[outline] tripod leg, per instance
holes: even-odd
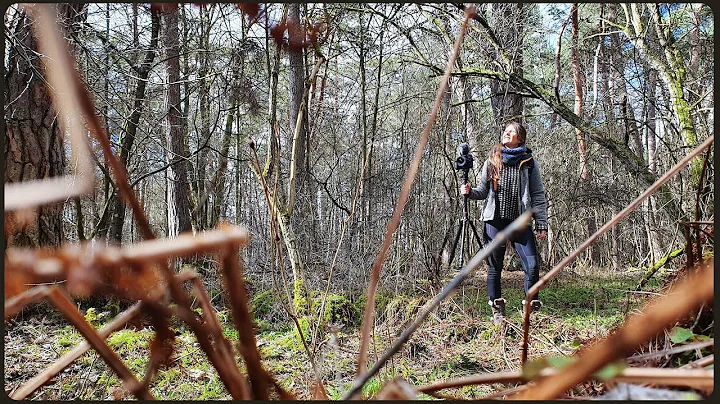
[[[451,249],[450,255],[448,261],[448,268],[452,263],[454,258],[457,245],[459,239],[461,234],[463,233],[464,226],[465,226],[464,222],[461,221],[460,225],[454,239]]]
[[[473,231],[474,236],[476,241],[480,247],[481,248],[483,247],[483,243],[481,237],[480,237],[476,228],[473,222],[471,221],[470,220],[470,225]]]

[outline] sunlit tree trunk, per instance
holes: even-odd
[[[571,62],[575,95],[574,111],[576,115],[582,116],[584,107],[583,90],[584,81],[579,59],[578,42],[578,35],[579,31],[578,20],[578,4],[574,2],[571,8],[572,30],[572,35]],[[580,177],[584,188],[590,184],[592,179],[587,160],[587,154],[585,140],[585,135],[578,127],[575,130],[580,162]],[[594,209],[586,209],[586,227],[589,236],[595,233],[597,228]],[[592,265],[598,265],[600,258],[600,254],[601,246],[597,242],[590,246],[590,256]]]
[[[182,130],[182,116],[180,104],[180,71],[179,46],[178,10],[176,6],[162,13],[163,28],[162,32],[166,55],[167,80],[168,86],[166,103],[168,124],[166,162],[170,165],[167,171],[168,181],[167,191],[168,199],[168,236],[173,237],[183,232],[191,231],[189,189],[186,162],[187,151]]]

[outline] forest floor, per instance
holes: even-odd
[[[520,367],[522,332],[521,308],[523,273],[506,271],[503,275],[504,296],[508,302],[508,324],[504,338],[492,323],[483,272],[477,273],[436,309],[403,347],[363,389],[364,397],[371,399],[386,382],[398,377],[416,386],[482,373],[515,370]],[[579,272],[564,271],[540,293],[545,306],[531,317],[529,360],[549,356],[569,356],[581,347],[606,336],[623,322],[626,315],[646,302],[650,292],[659,292],[672,272],[653,278],[641,293],[632,292],[641,276],[641,271],[621,272],[601,270]],[[5,323],[4,335],[4,377],[6,394],[12,392],[82,341],[81,335],[47,304],[43,309],[30,310]],[[311,399],[312,372],[310,363],[291,321],[279,320],[280,308],[268,306],[268,293],[256,294],[253,304],[257,327],[256,334],[264,365],[283,387],[301,399]],[[182,400],[232,399],[191,332],[182,324],[173,325],[177,334],[175,351],[169,365],[160,369],[150,386],[150,391],[157,399]],[[97,353],[91,350],[28,398],[35,400],[96,400],[132,398]],[[355,314],[346,317],[335,339],[326,333],[318,350],[317,365],[330,399],[340,399],[351,386],[355,372],[359,340],[359,311],[363,302],[354,302]],[[434,296],[429,290],[425,295],[403,296],[378,295],[376,322],[370,356],[371,365],[393,343],[424,303]],[[139,379],[143,377],[148,360],[149,344],[155,334],[148,326],[135,325],[113,333],[107,341]],[[505,389],[504,385],[483,385],[444,390],[442,394],[448,397],[475,399]],[[92,324],[99,328],[117,313],[106,307],[84,307],[80,302],[81,310]],[[601,382],[589,382],[575,389],[578,396],[596,396],[604,390]],[[228,338],[238,340],[228,310],[222,309],[217,313]],[[696,359],[676,357],[677,362]],[[433,397],[421,395],[424,400]]]

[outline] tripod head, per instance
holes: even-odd
[[[468,183],[468,174],[469,170],[473,168],[474,159],[470,152],[470,146],[466,143],[461,143],[457,148],[458,157],[456,158],[455,165],[455,170],[463,170],[463,177],[464,183]]]

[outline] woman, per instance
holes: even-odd
[[[480,180],[476,188],[471,189],[469,184],[462,184],[461,193],[472,199],[486,199],[482,217],[484,224],[484,238],[486,245],[501,231],[526,210],[532,208],[536,210],[535,221],[538,240],[547,237],[547,205],[539,167],[526,145],[526,130],[520,123],[511,122],[505,129],[497,144],[492,149],[482,168]],[[525,275],[524,289],[527,297],[527,291],[539,280],[539,262],[536,241],[532,230],[528,226],[523,232],[513,235],[510,239],[521,260]],[[505,301],[501,296],[501,275],[506,248],[506,243],[492,252],[488,259],[488,291],[495,324],[501,324],[505,315]],[[531,310],[538,310],[542,305],[537,295],[531,297]]]

